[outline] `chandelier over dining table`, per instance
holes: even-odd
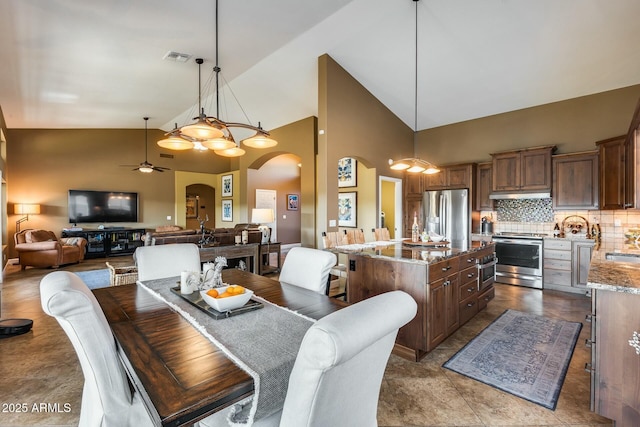
[[[215,1],[215,65],[213,69],[215,76],[215,86],[216,116],[208,116],[202,106],[201,67],[204,62],[203,58],[197,58],[198,70],[198,116],[194,118],[195,122],[181,127],[176,126],[173,130],[167,133],[165,138],[156,143],[161,147],[173,150],[185,150],[195,148],[201,148],[213,150],[216,154],[227,157],[237,157],[245,154],[245,150],[241,147],[240,142],[246,146],[254,148],[268,148],[277,145],[277,141],[270,137],[269,133],[261,127],[258,121],[258,126],[237,122],[228,122],[220,119],[220,93],[219,80],[221,70],[218,59],[218,0]],[[256,132],[252,137],[236,142],[230,128],[240,128],[252,130]]]

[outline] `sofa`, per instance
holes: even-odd
[[[87,241],[82,237],[57,238],[54,232],[46,230],[29,229],[25,229],[14,234],[14,238],[15,248],[19,257],[19,262],[23,271],[27,266],[38,267],[51,267],[56,268],[62,265],[81,262],[84,258]]]
[[[156,230],[147,232],[143,238],[145,246],[178,243],[192,243],[199,244],[202,238],[202,233],[200,230],[188,229],[183,229],[178,226],[165,226],[156,228]],[[208,239],[208,244],[219,245],[231,245],[235,244],[235,236],[241,236],[243,230],[248,230],[248,243],[260,243],[262,236],[257,224],[237,224],[232,228],[223,228],[205,229],[205,235]]]

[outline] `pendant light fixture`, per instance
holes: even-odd
[[[389,159],[390,170],[403,170],[410,173],[415,173],[434,174],[441,171],[433,164],[427,161],[414,157],[412,158],[406,158],[394,161],[393,159]],[[415,152],[416,136],[418,128],[417,119],[418,115],[417,110],[418,84],[418,0],[412,0],[415,4],[415,69],[414,92],[414,150]]]
[[[201,147],[212,150],[219,155],[227,157],[237,157],[245,154],[245,150],[240,147],[240,143],[236,142],[231,132],[231,128],[242,128],[256,131],[254,135],[241,141],[244,145],[254,148],[268,148],[277,145],[277,141],[271,138],[269,133],[262,128],[259,122],[257,127],[250,124],[227,122],[219,118],[220,103],[219,96],[219,75],[221,71],[218,60],[218,0],[215,0],[215,65],[213,69],[215,76],[216,117],[207,116],[202,106],[201,89],[201,67],[204,61],[202,58],[197,58],[198,70],[198,106],[199,116],[193,119],[197,122],[177,128],[166,134],[167,138],[157,142],[161,147],[173,150],[182,150]]]

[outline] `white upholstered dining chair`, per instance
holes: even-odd
[[[283,410],[254,423],[253,427],[326,427],[370,427],[377,426],[377,409],[382,378],[399,329],[415,317],[418,305],[410,295],[402,291],[392,291],[372,297],[337,311],[317,321],[305,334],[290,376]],[[199,423],[203,427],[214,427],[228,426],[225,419],[228,409]]]
[[[290,284],[312,290],[322,294],[328,294],[329,282],[329,274],[331,270],[337,263],[337,257],[333,253],[317,249],[302,247],[293,247],[288,252],[284,260],[278,280],[282,283]]]
[[[190,271],[199,272],[201,268],[199,250],[197,245],[192,243],[177,243],[173,244],[150,246],[141,246],[136,249],[134,256],[138,270],[138,280],[142,281],[177,276],[183,271]]]
[[[56,271],[45,276],[40,283],[41,306],[46,313],[55,318],[69,338],[76,352],[81,365],[85,381],[83,389],[79,425],[93,427],[121,426],[126,427],[151,426],[153,423],[138,393],[132,393],[125,370],[117,354],[115,340],[105,316],[91,291],[77,275],[67,271]]]

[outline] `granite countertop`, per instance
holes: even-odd
[[[403,262],[416,263],[427,265],[442,261],[452,257],[481,250],[490,245],[483,242],[472,241],[470,246],[462,248],[454,247],[447,247],[429,248],[418,246],[411,246],[405,245],[401,242],[396,242],[386,246],[370,247],[362,248],[355,250],[339,248],[331,249],[331,252],[352,254],[360,256],[364,256],[372,258],[389,259]]]
[[[605,259],[607,254],[613,254],[620,257],[640,257],[640,250],[624,248],[615,250],[596,250],[592,255],[587,284],[588,288],[611,291],[635,294],[640,294],[640,262],[634,262],[614,261]]]

